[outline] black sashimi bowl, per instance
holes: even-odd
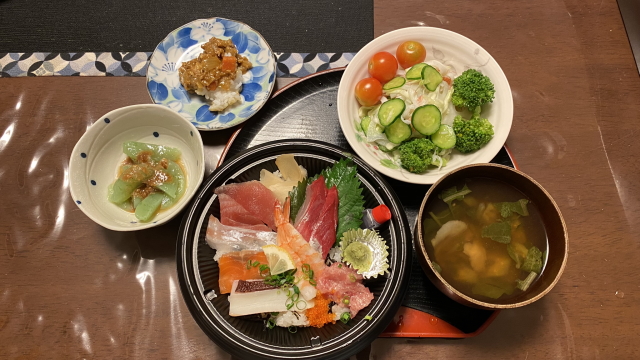
[[[205,333],[220,347],[235,357],[257,359],[345,359],[359,352],[375,339],[391,322],[403,299],[409,278],[411,261],[411,234],[407,218],[397,197],[386,181],[362,160],[346,151],[331,144],[310,140],[278,140],[250,148],[228,160],[215,170],[204,182],[184,216],[178,237],[176,258],[178,275],[183,297],[193,317]],[[260,169],[276,171],[275,158],[282,154],[294,154],[297,162],[307,169],[309,176],[313,176],[342,158],[351,158],[357,167],[359,178],[362,184],[365,207],[372,208],[380,204],[388,205],[393,217],[378,230],[389,246],[389,274],[366,280],[365,284],[374,295],[374,300],[353,319],[346,324],[339,321],[320,328],[300,326],[294,334],[285,328],[266,329],[265,322],[257,317],[232,317],[228,315],[229,308],[228,295],[219,294],[218,275],[218,264],[213,259],[215,251],[206,244],[205,237],[209,215],[219,216],[219,202],[213,190],[226,183],[258,180]]]

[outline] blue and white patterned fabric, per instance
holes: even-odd
[[[276,74],[276,65],[275,58],[270,48],[260,34],[245,24],[221,18],[212,18],[193,21],[173,31],[157,47],[150,59],[150,63],[147,73],[147,88],[152,99],[155,103],[164,105],[176,111],[200,129],[207,130],[219,130],[240,124],[257,112],[267,100],[273,88]],[[247,57],[253,66],[242,78],[243,85],[240,94],[242,100],[240,104],[235,104],[221,113],[209,111],[209,105],[204,97],[186,91],[180,83],[178,71],[180,64],[195,58],[202,52],[201,45],[213,37],[231,39],[241,55]]]
[[[152,52],[106,52],[50,53],[40,52],[38,53],[0,53],[0,78],[35,76],[121,76],[146,77],[149,58]],[[316,72],[328,69],[332,69],[346,66],[356,53],[275,53],[277,64],[276,70],[277,78],[294,78],[303,77]]]

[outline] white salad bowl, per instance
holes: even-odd
[[[203,180],[205,167],[202,139],[197,129],[176,112],[161,105],[145,105],[128,106],[111,111],[98,119],[79,140],[72,151],[69,166],[70,193],[74,202],[88,217],[103,227],[118,231],[128,231],[139,230],[156,226],[168,221],[180,212],[189,202]],[[119,166],[126,157],[122,150],[125,141],[138,141],[178,148],[181,152],[181,158],[186,174],[187,186],[184,194],[173,206],[160,212],[150,222],[140,222],[133,213],[124,210],[108,201],[108,187],[116,180]]]
[[[490,162],[503,146],[508,136],[512,124],[513,114],[513,102],[511,90],[505,74],[492,56],[477,43],[457,33],[444,29],[429,27],[409,27],[387,33],[375,39],[362,48],[349,63],[339,84],[337,106],[340,125],[347,140],[356,153],[373,168],[385,175],[401,181],[418,184],[432,184],[449,172],[465,165]],[[358,111],[360,106],[355,96],[355,86],[362,79],[369,77],[367,64],[370,58],[377,52],[388,51],[395,56],[398,45],[409,40],[418,41],[424,45],[427,51],[427,57],[425,61],[436,60],[453,67],[459,76],[464,70],[471,68],[478,70],[491,79],[495,88],[495,98],[492,103],[483,106],[481,116],[488,119],[494,126],[494,136],[490,142],[476,152],[464,154],[454,150],[446,166],[439,169],[433,168],[422,174],[415,174],[402,169],[391,155],[382,151],[374,144],[368,143],[355,127],[359,120]],[[453,117],[455,113],[450,113],[446,115]]]

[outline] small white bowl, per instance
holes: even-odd
[[[494,58],[478,44],[462,35],[445,29],[430,27],[410,27],[391,31],[371,41],[359,51],[349,63],[339,85],[337,100],[337,107],[340,124],[345,137],[357,155],[375,169],[385,175],[405,182],[419,184],[432,184],[451,171],[466,165],[490,162],[504,145],[511,128],[513,116],[513,101],[510,86],[504,73]],[[440,169],[429,170],[423,174],[413,174],[401,168],[389,168],[390,156],[367,142],[356,131],[355,124],[360,106],[355,97],[355,85],[362,79],[369,77],[367,63],[376,52],[387,51],[395,55],[398,45],[407,40],[419,41],[427,48],[427,61],[435,59],[454,67],[459,75],[468,68],[477,69],[490,78],[496,90],[494,102],[483,106],[481,115],[489,120],[494,125],[494,137],[490,142],[478,151],[464,155],[455,150],[448,164]]]
[[[203,180],[205,167],[202,138],[195,127],[176,112],[161,105],[144,104],[128,106],[114,110],[99,118],[79,140],[72,151],[69,168],[70,192],[73,200],[82,211],[95,222],[109,229],[119,231],[128,231],[139,230],[156,226],[166,222],[179,213],[188,203]],[[133,213],[128,212],[108,201],[108,186],[116,180],[118,167],[126,157],[121,146],[127,141],[138,141],[178,148],[182,153],[181,158],[186,172],[187,186],[185,193],[174,206],[157,214],[150,222],[140,222]]]

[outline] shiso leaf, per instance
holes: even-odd
[[[495,241],[500,243],[509,244],[511,241],[511,225],[507,222],[497,222],[483,227],[481,232],[481,236],[485,238],[490,238]]]
[[[451,188],[444,190],[439,196],[444,202],[450,205],[452,201],[457,200],[462,200],[466,194],[472,193],[465,183],[462,189],[458,190],[455,186]]]
[[[357,169],[352,160],[347,158],[343,158],[333,165],[333,166],[322,171],[327,189],[335,185],[337,189],[339,201],[338,210],[338,224],[336,232],[337,242],[342,234],[351,229],[357,229],[361,226],[364,207],[364,201],[361,184],[357,176]]]
[[[306,178],[301,181],[299,181],[297,185],[289,192],[290,204],[290,220],[295,221],[296,216],[305,200],[306,190],[308,182]]]
[[[532,246],[528,251],[525,259],[521,267],[521,270],[530,272],[534,272],[540,274],[542,267],[542,253],[536,246]]]
[[[502,218],[506,218],[510,216],[514,213],[516,213],[522,216],[528,216],[529,214],[527,207],[527,204],[530,202],[526,199],[521,199],[515,202],[503,202],[494,204],[500,211]]]

